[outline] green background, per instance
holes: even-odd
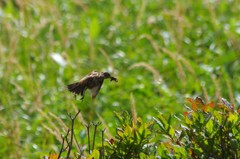
[[[44,0],[40,1],[28,0],[23,1],[5,0],[0,2],[0,120],[0,156],[4,158],[38,158],[52,151],[58,152],[60,134],[64,134],[67,130],[60,123],[60,118],[68,127],[70,123],[66,111],[74,114],[79,108],[86,123],[99,121],[98,113],[108,127],[111,134],[115,133],[116,125],[113,111],[119,112],[125,110],[130,111],[134,101],[139,117],[146,121],[161,112],[165,115],[174,114],[181,115],[185,109],[186,97],[202,96],[206,101],[217,100],[222,96],[238,106],[240,102],[239,86],[240,80],[240,69],[239,65],[240,51],[240,6],[238,0],[232,1],[225,0],[221,1],[159,0],[126,1],[116,0],[91,0],[87,1],[73,0]],[[114,76],[118,78],[118,83],[105,80],[103,87],[95,100],[91,100],[90,93],[86,91],[86,97],[82,104],[78,97],[76,101],[72,94],[67,91],[66,85],[77,81],[93,70],[108,71]],[[77,133],[81,144],[86,144],[86,134],[82,118],[76,123]]]

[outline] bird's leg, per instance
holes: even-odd
[[[82,100],[83,103],[84,95],[86,88],[83,88],[81,92],[81,96],[82,96],[80,100]]]
[[[80,102],[83,102],[84,96],[85,95],[83,95],[80,100],[82,101]]]
[[[74,92],[74,97],[76,101],[76,94]]]

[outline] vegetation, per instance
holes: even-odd
[[[0,0],[0,101],[0,157],[5,158],[39,158],[51,154],[56,157],[63,145],[64,152],[60,155],[67,156],[71,145],[71,156],[78,155],[108,157],[120,158],[126,155],[138,158],[161,156],[163,158],[234,158],[239,157],[239,115],[237,111],[240,100],[239,90],[240,86],[239,66],[240,52],[239,42],[240,36],[239,16],[240,9],[237,1],[181,1],[174,0],[164,1],[160,0],[154,1],[123,1],[119,0],[109,1],[46,0],[36,1]],[[106,81],[96,99],[92,101],[88,91],[83,102],[74,98],[72,94],[67,91],[66,85],[77,81],[94,69],[101,71],[108,71],[118,78],[118,84]],[[189,97],[190,108],[183,107],[186,102]],[[197,96],[203,97],[207,104],[197,98],[193,100]],[[233,104],[234,108],[228,109],[233,106],[221,98],[225,98]],[[102,135],[110,143],[102,142]],[[74,138],[72,126],[74,117]],[[133,151],[128,153],[129,145]],[[105,151],[96,151],[104,148]]]
[[[178,117],[170,115],[167,120],[160,114],[155,118],[149,122],[143,122],[141,118],[136,116],[136,111],[133,104],[132,107],[132,115],[130,115],[126,112],[120,113],[115,113],[119,123],[116,129],[115,137],[108,140],[106,145],[104,141],[104,129],[102,132],[102,143],[101,147],[94,149],[95,142],[96,130],[100,123],[92,124],[94,127],[93,140],[91,145],[90,140],[90,129],[91,125],[86,125],[87,129],[88,143],[88,153],[84,152],[79,144],[77,144],[77,152],[74,153],[76,158],[82,158],[85,156],[90,159],[95,158],[110,158],[119,159],[134,158],[138,159],[143,158],[224,158],[238,159],[240,154],[240,117],[239,119],[240,110],[234,111],[233,105],[224,99],[222,98],[220,103],[218,103],[216,109],[214,102],[208,103],[206,104],[200,97],[196,97],[196,99],[188,98],[188,101],[191,103],[191,107],[187,107],[189,111],[184,113],[184,116]],[[65,158],[69,158],[73,147],[73,141],[78,142],[74,133],[74,122],[79,112],[74,117],[70,117],[72,121],[72,125],[67,134],[63,139],[62,146],[59,154],[55,153],[49,155],[50,159],[60,158],[65,150],[67,154]],[[177,119],[180,124],[179,128],[175,129],[172,123],[173,116]],[[66,141],[66,146],[64,145],[64,141]]]

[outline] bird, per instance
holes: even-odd
[[[113,81],[118,82],[117,78],[111,76],[110,73],[106,72],[99,72],[95,70],[94,70],[84,77],[78,82],[77,82],[70,84],[67,85],[68,90],[73,93],[76,98],[76,95],[81,95],[81,99],[83,102],[85,92],[88,88],[90,90],[92,98],[93,99],[97,96],[105,79],[111,78],[110,79],[110,81]]]

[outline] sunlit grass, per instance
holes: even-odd
[[[239,64],[240,52],[239,41],[240,35],[239,16],[239,7],[237,1],[219,1],[215,2],[203,1],[146,1],[139,2],[131,1],[105,1],[97,2],[93,1],[83,2],[73,0],[67,1],[7,1],[0,2],[0,85],[0,112],[1,116],[0,123],[0,155],[4,158],[32,158],[57,149],[59,142],[59,135],[64,132],[59,120],[67,121],[66,112],[75,112],[80,108],[83,119],[77,124],[83,129],[83,120],[87,122],[103,120],[109,128],[109,134],[115,131],[114,111],[130,110],[134,98],[137,114],[145,120],[155,115],[160,111],[166,114],[173,113],[183,113],[185,97],[194,96],[204,96],[206,100],[217,99],[222,96],[229,99],[233,103],[240,104],[239,93],[236,91],[240,89]],[[88,91],[84,102],[75,99],[66,89],[66,85],[77,81],[94,69],[101,71],[106,70],[117,76],[120,81],[116,84],[106,80],[95,102],[91,101]],[[58,55],[64,62],[59,61],[51,55]],[[55,131],[58,124],[59,128],[56,135],[50,131]]]

